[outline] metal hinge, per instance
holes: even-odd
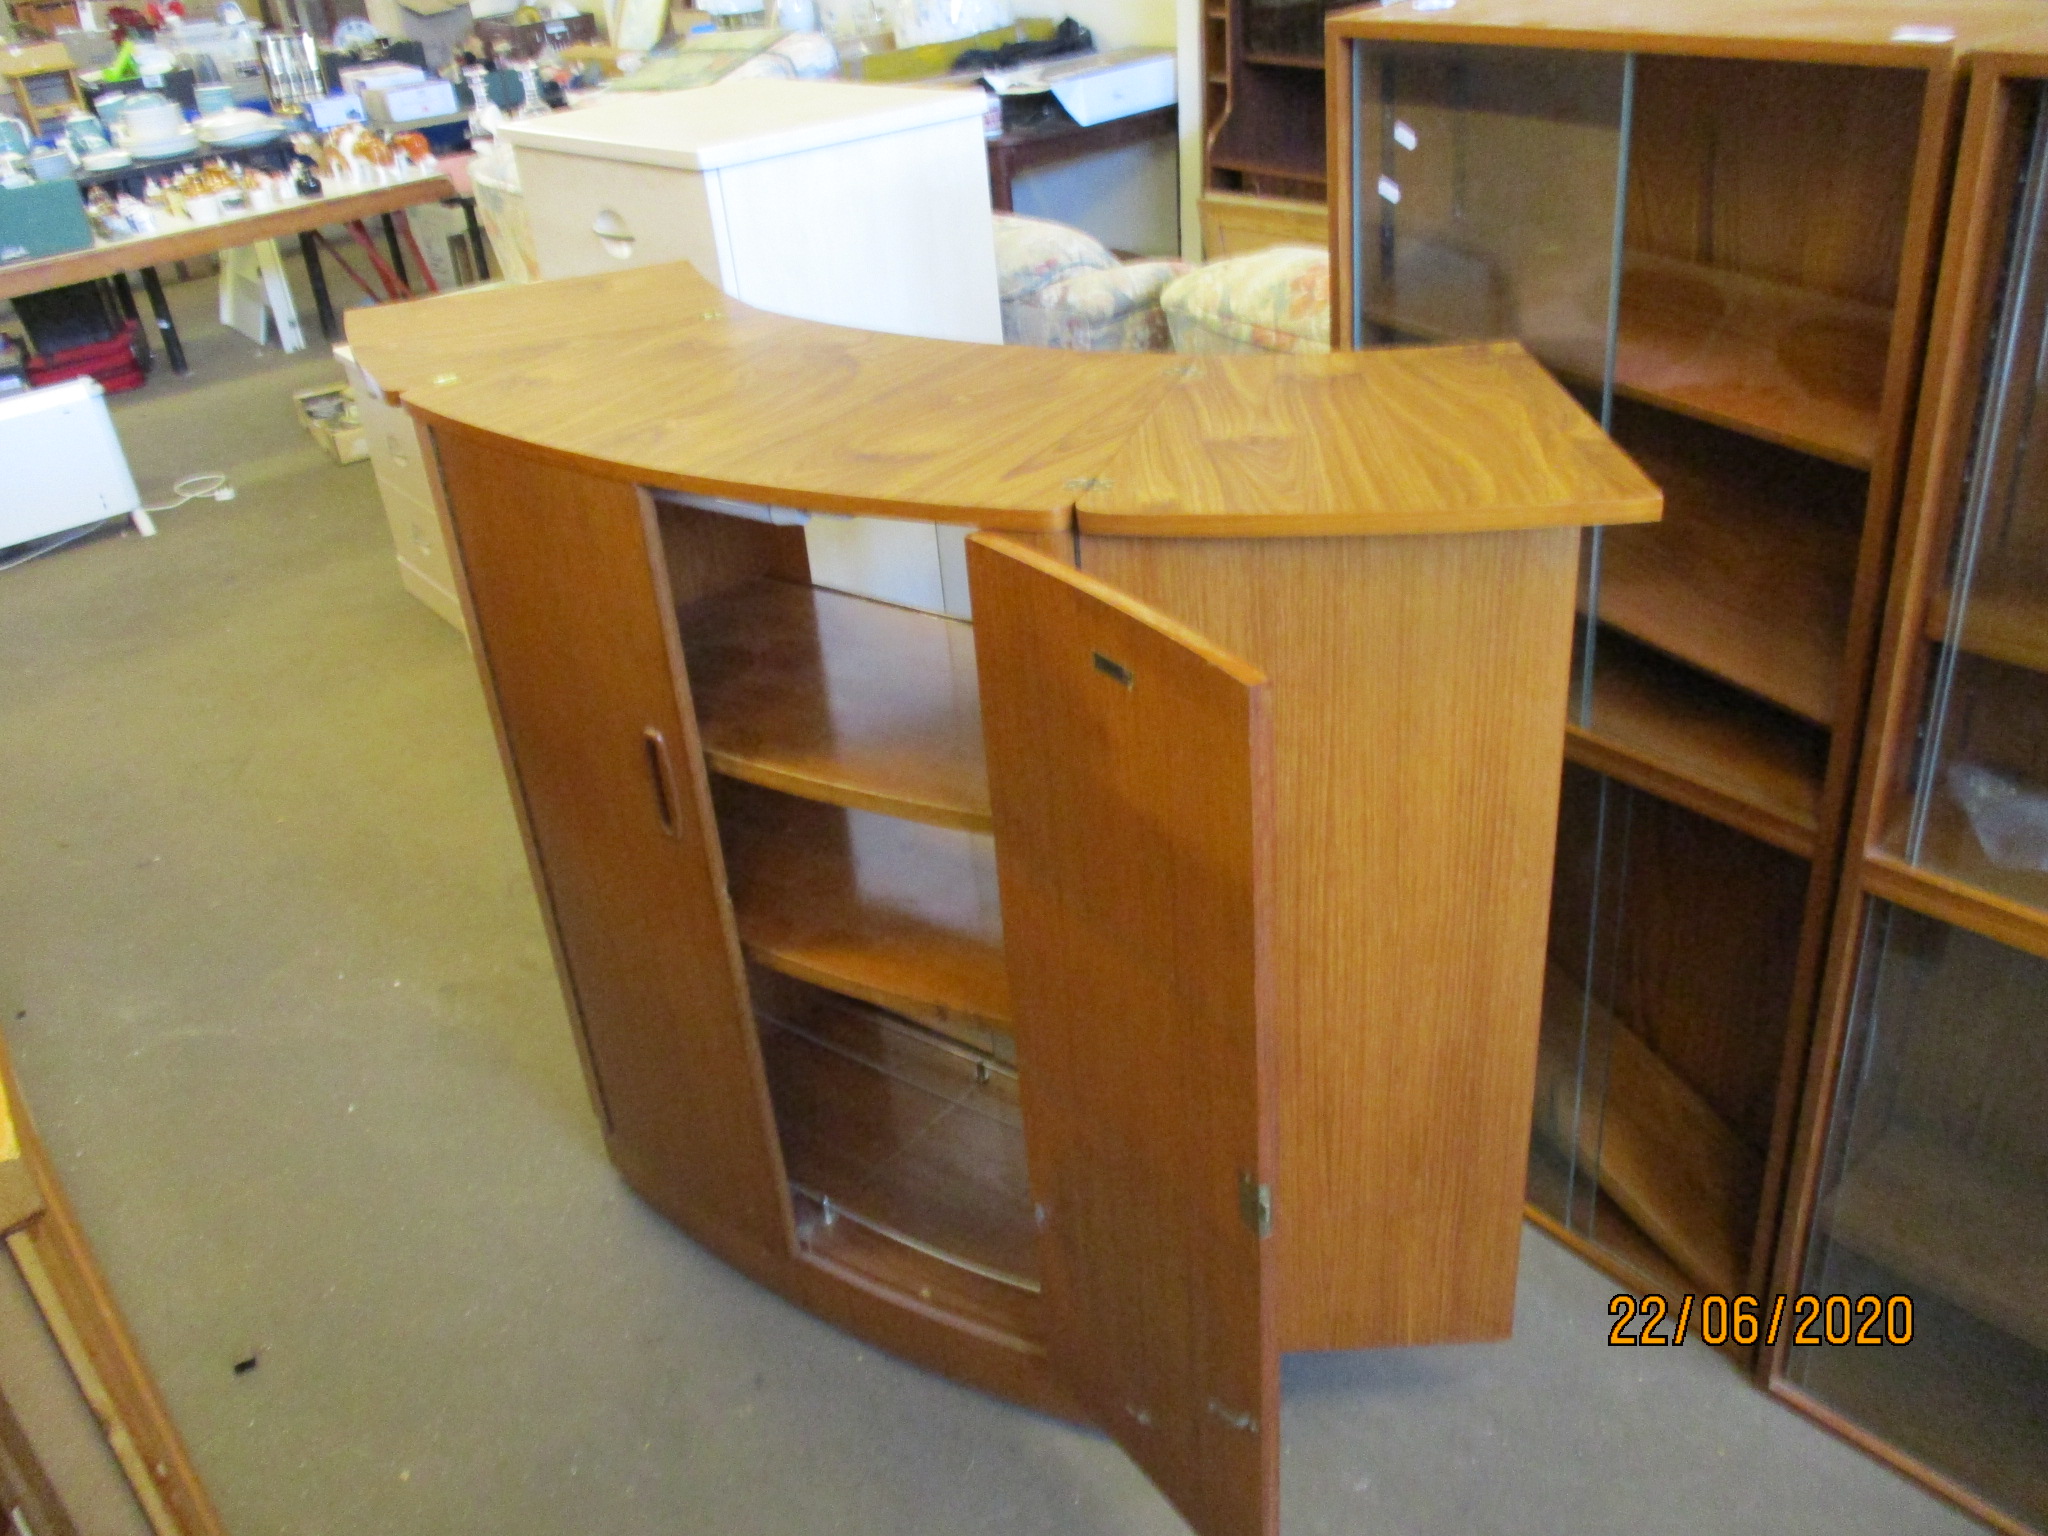
[[[1239,1206],[1242,1219],[1256,1237],[1263,1240],[1271,1235],[1273,1220],[1273,1200],[1270,1186],[1256,1181],[1254,1175],[1246,1170],[1239,1173]]]

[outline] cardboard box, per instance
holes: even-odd
[[[310,435],[340,464],[358,462],[369,457],[368,436],[360,420],[351,388],[345,384],[294,393],[294,411]]]
[[[33,259],[89,248],[94,240],[79,184],[67,178],[18,188],[0,188],[0,263]]]

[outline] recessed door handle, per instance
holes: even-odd
[[[643,741],[658,821],[664,833],[672,838],[678,835],[676,812],[678,798],[672,766],[664,734],[651,726],[644,731]]]

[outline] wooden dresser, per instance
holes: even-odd
[[[1658,493],[1539,366],[1512,343],[1343,356],[1200,358],[989,347],[838,329],[750,310],[678,266],[520,287],[350,315],[359,365],[428,428],[481,670],[609,1151],[631,1186],[709,1249],[805,1308],[912,1360],[1023,1402],[1094,1421],[1126,1447],[1203,1536],[1276,1529],[1280,1352],[1500,1338],[1510,1331],[1581,525],[1656,519]],[[814,586],[799,523],[822,512],[967,525],[972,623]]]

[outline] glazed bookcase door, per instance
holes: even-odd
[[[1853,942],[1843,956],[1846,1025],[1819,1068],[1823,1125],[1802,1263],[1786,1287],[1818,1297],[1847,1296],[1857,1322],[1881,1305],[1887,1340],[1911,1334],[1911,1347],[1837,1347],[1843,1319],[1822,1313],[1781,1346],[1779,1388],[1907,1459],[1974,1510],[2008,1529],[2048,1527],[2048,1085],[2048,379],[2048,118],[2041,81],[1986,72],[1975,88],[1943,293],[1952,346],[1920,521],[1909,525],[1906,578],[1896,593],[1885,695],[1892,703],[1863,790],[1866,850],[1844,902]]]
[[[1926,223],[1912,212],[1930,179],[1922,134],[1947,86],[1926,70],[1685,51],[1688,39],[1658,38],[1662,52],[1494,45],[1505,28],[1476,25],[1487,41],[1399,40],[1400,22],[1360,10],[1335,58],[1348,63],[1351,110],[1334,137],[1346,171],[1339,215],[1338,305],[1355,348],[1462,337],[1519,339],[1573,389],[1666,494],[1662,521],[1585,537],[1528,1192],[1537,1217],[1639,1290],[1728,1293],[1760,1287],[1772,1255],[1781,1173],[1828,929],[1909,399],[1902,360],[1916,354]]]
[[[1265,889],[1270,829],[1266,687],[1258,672],[1112,589],[1010,542],[977,535],[968,555],[1033,1199],[1038,1203],[1048,1356],[1109,1433],[1131,1454],[1202,1536],[1268,1536],[1277,1530],[1278,1364],[1269,1235],[1275,1123],[1271,1072]]]
[[[527,826],[609,1151],[631,1185],[672,1219],[716,1244],[740,1244],[758,1255],[787,1251],[790,1220],[780,1159],[770,1126],[759,1054],[725,904],[694,719],[679,690],[681,675],[666,578],[654,552],[653,511],[639,490],[507,451],[502,442],[442,427],[434,437],[513,784]]]

